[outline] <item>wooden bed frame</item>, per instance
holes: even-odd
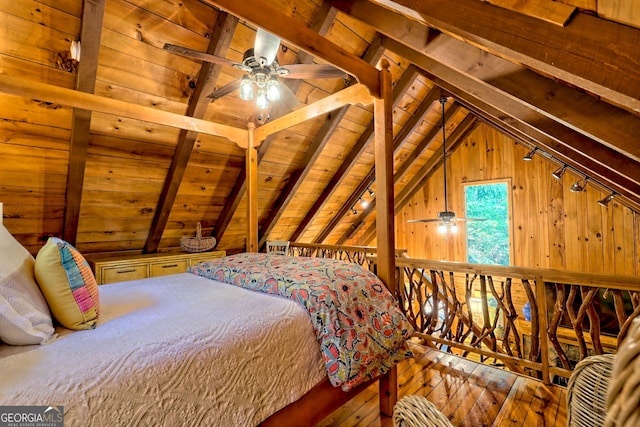
[[[397,397],[397,386],[389,388],[389,384],[397,384],[397,369],[394,367],[384,375],[361,385],[347,392],[331,385],[328,379],[318,384],[297,401],[289,405],[272,415],[260,424],[260,427],[312,427],[377,381],[379,381],[380,393],[380,412],[384,415],[391,416]]]

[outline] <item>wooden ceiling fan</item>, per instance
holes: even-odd
[[[341,78],[345,79],[349,77],[347,73],[329,64],[293,64],[281,66],[277,59],[277,53],[280,46],[281,39],[258,27],[256,35],[254,47],[245,51],[242,63],[240,63],[218,56],[171,44],[165,44],[164,49],[184,56],[225,66],[230,66],[246,72],[244,76],[212,92],[208,97],[213,101],[240,89],[240,98],[244,100],[254,100],[254,88],[256,105],[259,109],[267,109],[270,102],[281,101],[288,110],[296,109],[299,103],[294,93],[285,85],[279,83],[279,78],[296,79]]]
[[[446,97],[442,96],[439,101],[440,101],[442,109],[442,127],[443,149],[443,171],[444,177],[443,181],[444,185],[444,211],[438,212],[437,217],[428,219],[419,219],[407,220],[408,223],[415,223],[419,222],[426,223],[434,222],[439,223],[438,230],[443,233],[449,231],[453,233],[457,232],[457,227],[456,222],[461,221],[484,221],[487,219],[481,218],[469,218],[457,217],[454,212],[448,210],[447,175],[446,165],[447,163],[446,138],[445,105],[447,101]]]

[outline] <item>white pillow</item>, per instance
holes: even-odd
[[[0,223],[0,340],[8,344],[17,345],[43,344],[49,341],[54,333],[51,315],[46,302],[34,278],[34,258],[8,231],[4,226]]]

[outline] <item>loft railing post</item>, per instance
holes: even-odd
[[[539,326],[539,338],[541,355],[542,371],[542,379],[545,384],[551,384],[550,372],[549,343],[548,335],[549,325],[548,313],[549,308],[547,302],[545,284],[544,278],[539,275],[535,275],[535,293],[539,308],[538,312]]]

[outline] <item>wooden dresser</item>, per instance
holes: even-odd
[[[206,260],[222,257],[226,255],[226,251],[214,251],[198,253],[189,253],[179,251],[175,252],[166,252],[154,254],[134,254],[110,253],[87,255],[86,258],[94,273],[98,285],[130,280],[134,280],[184,272],[193,265]]]

